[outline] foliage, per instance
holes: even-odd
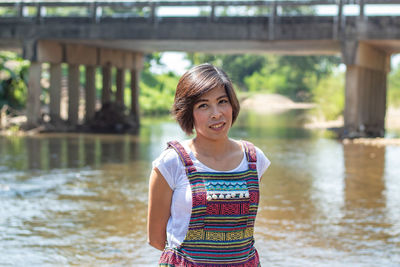
[[[192,64],[192,65],[196,65],[207,62],[215,65],[223,69],[227,73],[234,83],[244,90],[247,90],[245,82],[245,78],[260,70],[266,62],[265,57],[257,55],[246,54],[222,55],[217,55],[197,53],[188,53],[187,58]]]
[[[341,115],[344,109],[345,98],[344,93],[344,73],[335,73],[321,80],[320,81],[313,91],[313,100],[317,105],[317,111],[323,118],[327,120],[331,120],[335,119]]]
[[[293,16],[308,15],[312,15],[316,13],[314,7],[310,6],[295,6],[297,7],[291,6],[285,6],[287,7],[283,7],[281,11],[282,15],[289,16]]]
[[[245,78],[245,83],[250,92],[259,92],[276,93],[281,91],[285,88],[286,84],[286,78],[283,73],[273,72],[266,67],[263,67],[260,71],[256,72],[252,75]]]
[[[323,77],[327,77],[332,71],[340,62],[340,58],[333,56],[280,56],[274,71],[283,76],[286,77],[286,86],[279,88],[279,93],[286,95],[294,99],[302,101],[309,101],[312,96],[312,90]]]
[[[102,16],[119,17],[139,17],[149,16],[150,12],[150,9],[145,7],[130,7],[122,6],[120,7],[103,7],[102,12]]]
[[[0,16],[3,17],[12,16],[16,16],[17,14],[17,9],[12,7],[0,7]]]
[[[9,7],[4,6],[0,7],[0,16],[3,17],[13,17],[18,16],[18,10],[17,5],[13,5],[15,6],[7,6]],[[29,16],[31,17],[36,15],[37,13],[37,7],[35,6],[25,6],[24,9],[24,16]]]
[[[323,78],[329,75],[332,71],[340,62],[340,58],[335,56],[287,56],[265,55],[252,55],[248,54],[238,55],[214,55],[194,53],[195,54],[188,54],[188,58],[194,66],[204,62],[209,62],[224,69],[236,84],[244,91],[257,92],[261,91],[266,92],[283,94],[296,100],[305,101],[309,101],[312,97],[312,90],[318,83]]]
[[[400,64],[389,74],[388,81],[388,106],[400,107]]]
[[[88,8],[82,7],[75,7],[72,6],[68,7],[46,7],[44,16],[55,16],[60,17],[75,16],[79,17],[80,16],[88,16],[89,12]]]
[[[180,78],[171,72],[164,74],[154,75],[148,72],[143,72],[142,76],[143,78],[140,83],[140,95],[139,102],[142,112],[146,115],[154,115],[165,114],[169,113],[173,103],[174,99],[175,89],[179,79]]]
[[[11,52],[0,52],[0,109],[3,105],[7,105],[11,107],[16,109],[24,107],[26,102],[27,84],[28,73],[29,63],[21,58],[16,54]]]
[[[157,74],[151,73],[150,68],[153,65],[162,65],[161,61],[162,53],[153,53],[145,55],[144,66],[141,76],[140,83],[140,92],[139,103],[141,111],[145,115],[152,115],[169,114],[174,98],[176,86],[180,78],[175,74],[171,72],[163,74]]]
[[[251,4],[248,6],[242,5],[244,6],[216,7],[216,15],[221,17],[228,16],[268,16],[272,12],[272,8],[268,6],[252,6]],[[277,11],[281,15],[285,16],[289,16],[310,15],[315,14],[315,10],[314,7],[306,6],[286,6]],[[208,14],[205,10],[200,14],[204,15]]]

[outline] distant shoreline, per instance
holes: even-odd
[[[244,110],[253,111],[262,114],[276,114],[285,112],[292,109],[311,109],[316,107],[316,104],[312,103],[297,103],[285,96],[277,94],[256,94],[245,98],[241,102],[241,108]],[[44,129],[43,125],[31,130],[21,130],[21,126],[26,122],[26,116],[8,117],[7,119],[9,126],[5,129],[0,129],[0,135],[5,136],[19,136],[41,134]],[[381,146],[384,145],[400,145],[400,138],[356,138],[354,139],[343,139],[343,143],[346,144],[350,143]],[[304,128],[311,129],[323,129],[342,128],[344,124],[342,116],[336,120],[328,121],[319,120],[316,118],[310,117],[310,121],[304,125]],[[400,108],[388,107],[386,115],[386,127],[392,129],[400,129]],[[16,126],[20,130],[15,130]]]
[[[241,106],[244,110],[248,110],[263,114],[271,114],[284,112],[291,109],[311,109],[317,106],[315,103],[303,103],[295,102],[285,96],[277,94],[256,94],[246,98],[242,101]],[[303,127],[310,129],[320,129],[336,127],[344,127],[344,122],[342,117],[337,118],[339,119],[329,121],[317,120],[306,123]],[[386,114],[386,126],[390,128],[400,128],[400,108],[388,107]]]
[[[241,104],[241,108],[263,114],[268,114],[281,113],[291,109],[309,109],[313,108],[317,105],[313,103],[301,103],[295,102],[285,96],[278,94],[262,94],[258,93],[242,100]]]
[[[255,94],[243,100],[241,104],[242,110],[247,110],[262,114],[275,114],[285,112],[292,109],[311,109],[317,106],[313,103],[297,103],[293,101],[285,96],[276,94]],[[350,139],[346,138],[342,140],[343,144],[350,144],[350,143],[376,146],[395,145],[400,145],[400,138],[358,138]],[[310,121],[304,124],[304,128],[309,129],[339,129],[344,127],[344,121],[342,116],[337,119],[328,121],[320,120],[315,117],[310,116]],[[400,108],[388,107],[386,114],[386,127],[392,129],[400,129]]]

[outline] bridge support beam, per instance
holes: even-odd
[[[41,89],[40,79],[41,79],[41,62],[31,62],[29,71],[28,86],[27,109],[27,128],[33,128],[38,126],[40,122],[41,118],[41,105],[40,101]]]
[[[51,121],[56,122],[60,121],[60,115],[61,93],[61,64],[59,63],[51,63],[50,66],[50,86],[49,90],[50,104],[50,117]]]
[[[125,71],[123,68],[119,68],[117,69],[116,78],[116,102],[121,105],[124,105],[124,98],[125,80]]]
[[[68,75],[68,121],[72,126],[76,126],[78,123],[79,115],[78,117],[79,105],[79,92],[80,78],[79,65],[74,64],[70,64],[69,66]]]
[[[96,105],[96,88],[95,84],[96,68],[98,66],[102,67],[102,74],[103,84],[101,100],[102,104],[114,101],[124,106],[125,74],[126,70],[131,70],[131,82],[130,86],[132,91],[131,112],[137,126],[139,126],[139,78],[143,63],[143,56],[141,53],[89,46],[81,44],[61,43],[57,41],[33,41],[25,43],[24,57],[32,62],[30,69],[30,75],[28,89],[27,115],[28,119],[27,127],[31,128],[39,126],[42,118],[40,102],[41,88],[40,83],[42,62],[50,62],[50,118],[51,122],[57,122],[53,125],[52,130],[56,130],[59,125],[64,129],[61,119],[61,82],[62,78],[61,63],[68,63],[68,116],[67,120],[70,126],[68,129],[73,130],[78,124],[80,119],[80,73],[79,66],[84,65],[86,69],[85,96],[85,115],[84,120],[87,122],[94,117]],[[112,69],[114,66],[117,70],[116,75],[116,82],[117,88],[115,97],[113,97],[112,86]]]
[[[40,40],[34,48],[35,53],[33,53],[32,57],[37,57],[37,62],[46,62],[50,63],[50,82],[49,95],[50,99],[49,108],[49,114],[51,123],[56,124],[60,121],[61,88],[61,78],[62,80],[61,64],[63,60],[63,48],[61,44],[57,42],[48,41]]]
[[[87,121],[94,116],[96,99],[95,94],[95,67],[97,64],[97,48],[79,44],[65,44],[65,61],[71,65],[85,65],[85,79],[86,77],[85,86],[85,121]],[[76,92],[77,96],[76,102],[70,109],[74,114],[73,120],[78,119],[80,98],[79,89],[79,69],[76,77],[77,81],[74,81],[78,83],[78,88]]]
[[[93,118],[95,113],[96,98],[95,77],[96,70],[95,66],[91,66],[87,65],[86,67],[85,74],[86,78],[85,85],[85,121],[87,122]]]
[[[138,126],[140,123],[140,117],[139,115],[140,111],[138,98],[139,100],[139,71],[135,69],[131,70],[131,85],[130,83],[131,91],[131,115],[132,113],[134,119]]]
[[[143,67],[143,55],[140,53],[131,53],[132,59],[128,60],[130,61],[129,67],[131,76],[130,77],[131,100],[131,114],[133,117],[137,125],[141,124],[140,123],[140,117],[139,96],[139,88],[140,74]]]
[[[347,67],[345,88],[345,106],[344,119],[345,123],[344,136],[352,138],[355,137],[380,137],[384,135],[386,106],[387,73],[390,71],[390,55],[372,46],[362,42],[353,41],[349,41],[343,44],[343,58]]]
[[[112,65],[108,64],[102,67],[102,94],[101,98],[102,104],[104,104],[111,101],[111,96],[112,90],[111,92],[112,82],[112,75],[111,66]]]

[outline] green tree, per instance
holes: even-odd
[[[400,64],[396,67],[395,67],[389,75],[388,84],[388,104],[389,106],[400,107]]]
[[[243,89],[247,91],[247,87],[245,82],[245,78],[262,69],[266,62],[266,58],[264,56],[248,54],[219,55],[206,54],[198,53],[188,53],[187,58],[191,63],[192,65],[196,65],[207,62],[215,65],[223,69],[238,86]]]
[[[283,88],[279,88],[279,92],[292,98],[299,100],[310,100],[312,97],[312,89],[317,86],[318,83],[322,78],[327,76],[332,73],[333,68],[337,66],[340,62],[340,58],[335,56],[283,56],[278,59],[277,72],[284,75],[286,78],[286,86]]]
[[[316,13],[315,8],[311,6],[285,6],[281,8],[281,15],[288,16],[313,15]]]
[[[170,71],[169,73],[163,74],[153,75],[152,79],[154,83],[150,85],[144,81],[140,81],[140,96],[139,100],[141,109],[144,115],[155,115],[168,114],[172,106],[174,99],[175,89],[179,79],[180,78]]]
[[[16,109],[24,107],[26,102],[27,83],[29,63],[25,61],[15,53],[9,52],[0,52],[0,109],[3,105],[7,105]]]
[[[152,53],[145,56],[143,72],[141,73],[140,88],[140,98],[139,98],[141,110],[144,115],[153,115],[168,114],[170,110],[173,103],[176,86],[179,80],[179,78],[176,74],[171,72],[162,74],[155,74],[150,71],[150,67],[156,65],[162,66],[161,60],[162,54],[160,53]]]
[[[280,68],[278,64],[279,56],[268,55],[270,56],[265,56],[266,60],[266,64],[262,68],[262,69],[245,78],[245,83],[250,92],[258,92],[279,93],[283,92],[287,85],[287,81],[286,72],[285,68]]]
[[[318,84],[313,90],[313,100],[317,105],[316,111],[319,117],[328,120],[336,119],[338,117],[343,114],[345,100],[344,91],[344,73],[336,73],[328,76],[320,80]]]
[[[232,79],[242,90],[246,91],[255,92],[262,91],[274,93],[279,93],[301,101],[309,101],[312,97],[312,90],[322,78],[329,76],[334,68],[340,63],[340,58],[335,56],[288,56],[266,55],[252,55],[248,54],[236,55],[215,55],[194,53],[188,55],[188,59],[193,65],[208,62],[220,67],[225,70]]]
[[[236,6],[222,7],[217,7],[216,12],[216,16],[222,17],[229,16],[251,16],[249,17],[258,16],[267,16],[273,11],[271,6],[255,6],[251,5]],[[315,8],[308,6],[284,6],[279,9],[279,14],[285,16],[311,15],[315,14]],[[210,13],[205,10],[202,10],[201,15],[207,15]]]
[[[3,17],[13,16],[17,16],[18,13],[16,8],[12,7],[0,7],[0,16]]]

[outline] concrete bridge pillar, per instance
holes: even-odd
[[[69,65],[68,74],[68,121],[70,124],[74,126],[78,124],[78,120],[79,118],[78,114],[79,108],[79,93],[80,79],[79,65],[75,64],[71,64]]]
[[[116,78],[116,103],[121,104],[119,105],[124,105],[124,98],[125,80],[125,71],[123,68],[119,68],[117,69]]]
[[[86,65],[85,76],[86,76],[85,83],[85,120],[86,122],[90,120],[94,117],[95,112],[96,98],[95,77],[96,70],[95,66]]]
[[[376,137],[384,135],[384,127],[386,107],[387,74],[390,70],[390,55],[366,43],[359,41],[346,41],[342,47],[342,52],[344,61],[347,67],[345,88],[345,110],[344,114],[345,126],[345,130],[344,135],[348,137],[357,137],[361,136]]]
[[[44,62],[50,62],[50,87],[49,91],[50,101],[50,120],[56,120],[60,118],[60,108],[61,86],[61,73],[62,51],[62,47],[58,42],[40,41],[27,41],[24,47],[24,58],[30,60],[31,64],[28,82],[28,90],[27,113],[28,127],[32,128],[38,126],[41,118],[40,110],[41,108],[40,102],[41,88],[40,84],[41,74],[41,64]]]
[[[139,100],[139,81],[140,73],[137,69],[132,69],[131,72],[131,81],[130,85],[131,93],[131,113],[133,116],[138,126],[140,122],[140,115],[139,117],[140,112],[139,103],[138,98]]]
[[[131,92],[131,113],[137,125],[139,125],[139,79],[143,63],[143,55],[139,53],[101,48],[100,51],[100,65],[102,66],[113,66],[117,68],[116,77],[116,83],[117,87],[115,100],[117,103],[124,104],[125,73],[125,69],[129,69],[131,74],[131,80],[130,84]],[[111,99],[111,67],[109,71],[103,67],[106,72],[103,71],[103,94],[102,103],[106,103],[104,101],[106,98],[109,102]],[[105,91],[104,88],[110,88]],[[108,86],[104,86],[105,83]]]
[[[112,90],[111,92],[112,82],[112,77],[111,64],[109,63],[102,67],[102,91],[101,100],[102,104],[106,103],[111,101],[111,96]]]
[[[61,70],[61,64],[59,63],[51,63],[50,66],[50,87],[49,91],[50,101],[50,117],[51,121],[59,121],[60,119],[60,114],[61,92],[61,79],[62,75]]]
[[[60,120],[61,84],[61,63],[64,62],[68,64],[68,121],[71,126],[75,126],[79,123],[80,89],[80,73],[79,66],[84,65],[86,69],[85,96],[85,121],[88,121],[94,117],[96,102],[96,89],[95,84],[96,66],[102,66],[103,82],[103,87],[101,100],[103,104],[113,100],[112,93],[112,67],[117,67],[116,78],[116,83],[117,87],[115,101],[120,104],[124,105],[125,74],[125,70],[131,70],[131,82],[130,86],[132,91],[131,113],[139,126],[139,78],[142,67],[143,55],[138,53],[133,52],[94,47],[78,44],[63,44],[56,41],[42,41],[32,42],[25,44],[24,57],[32,62],[30,69],[30,75],[28,89],[27,115],[28,119],[28,127],[34,127],[38,126],[41,119],[40,108],[40,101],[41,89],[40,85],[41,71],[41,62],[50,62],[50,117],[51,121],[56,122]]]
[[[50,122],[58,122],[60,119],[61,90],[61,79],[62,77],[61,68],[63,49],[62,45],[56,42],[46,41],[38,41],[36,49],[36,57],[39,62],[46,62],[50,63],[50,79],[49,97],[50,99],[49,108]]]
[[[73,83],[73,87],[68,87],[69,95],[68,110],[68,121],[74,126],[78,125],[79,119],[80,93],[80,78],[79,65],[85,65],[85,75],[86,79],[85,84],[85,116],[84,120],[86,121],[94,115],[95,109],[95,67],[97,63],[97,48],[84,45],[74,44],[65,44],[65,60],[69,65],[71,71],[69,75],[69,84]]]
[[[28,128],[33,128],[38,126],[41,119],[41,115],[40,111],[41,105],[40,101],[41,89],[40,79],[41,79],[41,62],[31,62],[29,70],[28,86],[27,109],[27,124]]]
[[[132,56],[131,63],[132,61],[131,72],[131,82],[130,86],[131,90],[131,113],[133,116],[137,125],[141,124],[140,123],[140,118],[139,97],[139,88],[140,74],[143,67],[143,55],[140,53],[133,53]]]

